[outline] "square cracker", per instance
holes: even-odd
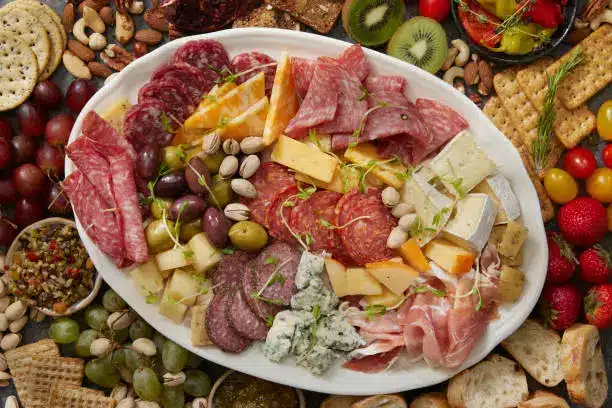
[[[539,114],[525,93],[521,88],[516,78],[518,69],[514,68],[509,68],[499,73],[494,76],[494,86],[497,93],[513,124],[522,136],[524,144],[530,153],[532,153],[532,146],[537,137]],[[543,177],[544,172],[548,169],[554,167],[561,156],[564,148],[556,137],[551,138],[549,155],[542,168],[537,168],[536,173],[539,177]]]
[[[604,24],[591,34],[548,68],[547,69],[547,74],[554,74],[564,59],[568,57],[577,47],[582,47],[584,58],[584,62],[576,67],[559,85],[558,92],[558,97],[567,109],[576,109],[585,103],[598,92],[606,87],[612,80],[612,25]]]
[[[103,392],[86,388],[73,386],[67,386],[64,385],[60,386],[52,387],[49,406],[46,408],[114,408],[116,405],[116,401],[109,397],[105,397]]]
[[[313,28],[317,31],[323,34],[327,34],[333,27],[342,9],[344,0],[265,0],[266,3],[280,10],[287,12],[292,16],[303,23]]]
[[[595,115],[584,105],[570,111],[564,107],[562,103],[556,98],[554,108],[556,115],[553,125],[553,131],[555,135],[567,149],[571,149],[580,143],[580,141],[587,137],[595,127],[596,123]],[[518,82],[523,90],[538,112],[541,113],[545,102],[546,95],[548,88],[548,76],[546,69],[553,62],[552,58],[543,58],[519,71],[516,76]]]
[[[518,148],[523,145],[522,137],[512,122],[499,97],[495,96],[491,96],[482,110],[485,114],[497,128],[499,130],[512,142],[514,146]]]
[[[555,214],[554,205],[546,193],[545,189],[541,181],[536,174],[533,167],[530,155],[526,146],[521,146],[518,150],[525,167],[536,191],[539,200],[543,221],[546,222],[554,218]]]
[[[60,357],[60,352],[58,346],[52,339],[44,339],[34,343],[28,344],[5,352],[5,356],[12,376],[15,387],[21,400],[25,403],[28,397],[27,393],[26,384],[27,380],[30,376],[30,363],[33,356],[41,356]]]
[[[29,375],[26,385],[28,397],[25,405],[29,408],[48,408],[51,398],[51,391],[53,387],[63,388],[66,385],[70,385],[81,386],[84,373],[84,360],[75,358],[34,356],[31,361],[30,366],[31,373],[36,373],[36,375]]]

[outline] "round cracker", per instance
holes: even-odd
[[[24,102],[32,92],[37,81],[37,61],[36,56],[29,46],[16,35],[12,32],[7,30],[0,30],[0,111],[5,111],[14,108]]]
[[[36,17],[27,11],[17,8],[0,9],[0,26],[4,29],[14,32],[19,38],[27,43],[35,54],[38,62],[39,73],[43,72],[50,58],[50,41],[47,33]]]
[[[49,17],[51,17],[56,25],[60,30],[60,34],[62,37],[63,44],[62,48],[65,49],[67,45],[67,34],[62,23],[61,18],[49,5],[42,3],[37,0],[15,0],[12,2],[7,4],[5,7],[15,4],[27,4],[35,6],[41,7]]]

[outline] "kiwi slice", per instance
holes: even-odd
[[[391,39],[386,50],[388,54],[417,66],[431,73],[437,72],[442,66],[446,58],[447,52],[447,36],[442,26],[436,21],[430,18],[419,16],[410,19],[400,26]]]
[[[367,46],[374,46],[381,45],[387,42],[404,20],[404,15],[405,9],[404,0],[346,0],[342,12],[343,25],[348,34],[357,42]]]

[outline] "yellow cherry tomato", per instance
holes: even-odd
[[[564,204],[570,201],[576,197],[578,193],[578,186],[574,178],[567,172],[558,168],[553,168],[548,170],[547,170],[544,176],[544,185],[548,194],[552,201],[559,204]]]
[[[587,179],[586,185],[586,189],[589,195],[590,195],[601,203],[612,203],[612,169],[605,167],[599,168]]]
[[[601,105],[598,111],[597,116],[597,130],[599,135],[601,139],[608,141],[612,141],[612,100],[608,100]]]

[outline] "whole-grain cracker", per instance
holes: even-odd
[[[552,220],[555,215],[554,205],[546,193],[544,186],[534,170],[533,163],[531,159],[531,156],[526,146],[521,146],[518,150],[525,167],[534,187],[539,200],[541,210],[541,214],[544,222]]]
[[[499,97],[493,95],[484,106],[483,111],[485,114],[497,128],[501,132],[512,142],[514,146],[518,148],[523,145],[523,141],[521,135],[513,124]]]
[[[63,386],[56,386],[51,389],[51,395],[49,408],[114,408],[117,402],[113,399],[109,397],[105,397],[103,392],[97,390],[93,390],[88,388],[62,385]]]
[[[36,57],[31,48],[14,33],[10,31],[0,29],[0,111],[4,111],[12,109],[24,102],[30,95],[36,84],[38,76]]]
[[[70,385],[81,386],[84,373],[84,360],[76,358],[58,357],[33,356],[30,365],[31,373],[36,373],[36,375],[30,375],[26,382],[26,386],[28,397],[26,404],[28,408],[48,408],[51,398],[51,391],[53,387],[62,387],[65,385]]]
[[[50,59],[50,42],[48,34],[37,18],[29,12],[19,8],[11,7],[13,8],[0,9],[0,25],[2,28],[13,32],[30,47],[36,56],[39,74],[43,73]]]

